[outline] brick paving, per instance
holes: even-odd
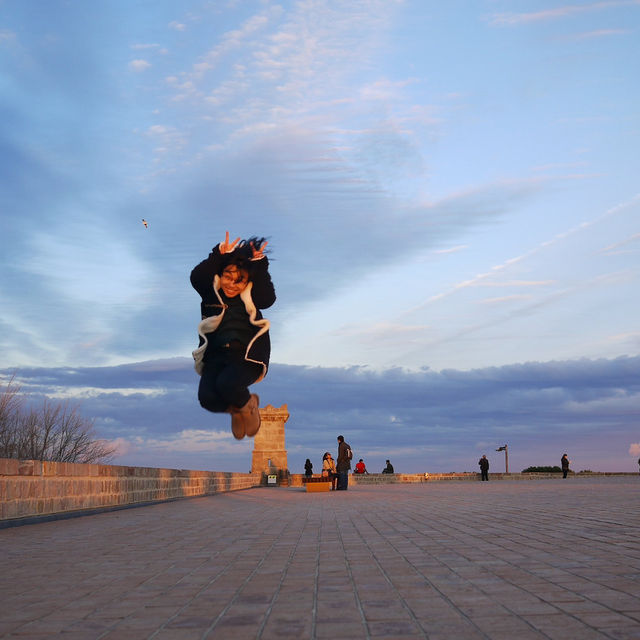
[[[381,640],[428,639],[640,639],[640,477],[490,482],[438,482],[415,485],[360,486],[344,492],[306,494],[301,488],[263,488],[0,530],[0,638],[38,639],[59,636],[67,640],[318,639]]]

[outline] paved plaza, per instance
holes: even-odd
[[[309,494],[298,488],[268,487],[0,530],[0,638],[22,638],[191,640],[200,638],[240,640],[329,639],[551,639],[640,638],[640,477],[624,477],[482,482],[457,481],[402,485],[360,486],[344,492]]]

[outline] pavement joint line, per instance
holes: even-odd
[[[506,578],[501,578],[516,588],[526,593],[555,608],[557,613],[571,617],[580,624],[587,625],[584,621],[570,612],[568,612],[545,600],[536,594]],[[597,602],[589,597],[585,594],[580,594],[585,600],[606,608],[608,612],[627,617],[631,623],[635,620],[627,616],[623,613],[615,610],[605,604]],[[521,619],[531,627],[531,629],[546,637],[550,637],[541,630],[535,627],[519,614],[508,606],[507,604],[503,604],[504,607],[513,615]],[[506,563],[518,570],[528,573],[532,576],[543,580],[549,584],[556,586],[556,584],[518,565],[515,565],[507,560]],[[566,567],[566,573],[577,578],[583,578],[579,574]],[[600,523],[608,524],[608,521],[589,517],[590,520]],[[615,638],[604,631],[600,629],[599,632],[609,638]],[[485,595],[490,596],[490,593],[488,593],[480,587],[476,587]],[[450,569],[463,580],[465,578],[453,569]],[[613,589],[624,595],[630,595],[625,592],[618,589]],[[535,540],[534,536],[527,536],[528,539]],[[562,587],[568,593],[572,593],[567,588]],[[449,546],[449,550],[458,553]],[[601,586],[606,586],[600,582],[596,582]],[[552,565],[545,563],[547,566],[552,567]],[[409,519],[415,519],[411,515]],[[575,519],[580,520],[579,516]]]
[[[165,621],[159,628],[149,636],[149,640],[156,636],[161,631],[165,629],[167,625],[182,613],[192,602],[188,601],[172,616]],[[202,593],[202,592],[213,584],[223,576],[228,573],[233,563],[229,562],[225,568],[220,571],[199,590],[198,594]],[[166,568],[141,583],[139,584],[143,584],[150,581],[166,572]],[[192,574],[196,568],[193,568],[191,572],[182,577],[176,584],[179,584],[188,575]],[[241,552],[240,550],[233,556],[233,560],[237,559]],[[217,557],[223,554],[218,550],[212,557]],[[110,630],[98,638],[98,640],[112,631]],[[170,568],[175,567],[177,563],[173,562]],[[200,566],[207,563],[208,559],[202,562]],[[133,615],[132,613],[129,617]]]
[[[274,537],[273,541],[269,547],[255,567],[236,590],[234,595],[227,605],[223,609],[213,622],[202,635],[203,640],[209,636],[214,630],[229,609],[233,606],[244,589],[253,577],[264,564],[268,556],[273,550],[276,545],[279,541],[279,537],[275,536]]]
[[[320,571],[320,547],[322,526],[318,526],[316,534],[316,555],[315,560],[314,583],[311,629],[311,640],[316,640],[317,628],[318,600],[318,586]],[[311,512],[311,508],[307,508],[307,518]]]
[[[174,620],[186,609],[191,605],[193,600],[196,598],[217,581],[229,572],[233,566],[233,562],[241,556],[244,550],[240,549],[232,556],[232,560],[228,561],[226,567],[215,575],[216,576],[202,586],[194,597],[183,605],[174,615],[169,618],[154,632],[149,636],[148,640],[151,640],[162,631],[166,630],[167,626]],[[241,592],[243,585],[238,588],[236,595],[226,608],[221,612],[220,617],[230,608],[237,598],[237,595]],[[245,583],[249,581],[252,576],[259,568],[258,565],[251,574],[246,578]],[[211,556],[214,558],[223,555],[221,551],[217,551]],[[269,550],[270,551],[277,542],[276,537]],[[200,566],[205,564],[211,559],[207,557]],[[267,554],[264,555],[262,561],[263,563]],[[203,638],[204,638],[208,632],[204,633]],[[191,573],[196,570],[194,568]],[[187,576],[183,576],[182,580]]]
[[[569,616],[581,624],[586,624],[574,615],[559,608],[555,605],[541,598],[535,593],[504,577],[500,577],[517,589],[542,601],[556,609],[558,613]],[[507,560],[504,560],[505,563],[517,570],[529,573],[531,576],[539,578],[551,585],[556,584],[518,565],[515,565]],[[517,612],[510,608],[508,604],[502,604],[511,614],[522,619],[522,618]],[[541,630],[536,628],[525,619],[523,620],[534,630],[546,637],[550,637]],[[479,586],[475,586],[484,594],[490,596],[491,594],[487,592]],[[564,570],[569,574],[578,577],[576,574],[568,570]],[[450,569],[463,579],[465,578],[453,569]],[[586,600],[594,601],[583,595]],[[567,593],[572,593],[567,589],[563,587]],[[529,536],[530,540],[535,538]],[[549,567],[553,566],[546,563]],[[495,557],[495,553],[491,554]]]
[[[293,558],[304,535],[305,526],[302,526],[294,547],[290,552],[283,571],[281,573],[280,579],[278,584],[267,609],[264,615],[264,619],[257,632],[256,640],[260,640],[263,632],[267,624],[272,611],[280,593],[284,581],[288,573]]]
[[[344,555],[345,564],[351,584],[356,603],[366,635],[366,640],[370,640],[371,636],[371,632],[362,604],[353,575],[346,548],[344,544],[344,540],[339,526],[336,526],[337,533]],[[339,522],[337,513],[334,513],[334,520],[337,524]],[[354,524],[352,518],[350,517],[351,524]]]
[[[428,578],[422,571],[418,570],[394,544],[386,537],[386,541],[411,568],[416,573],[422,577],[434,590],[438,592],[443,599],[451,606],[481,634],[483,638],[489,640],[489,637],[463,612],[459,609],[451,599]],[[370,551],[374,561],[382,573],[385,579],[400,599],[401,603],[409,613],[411,617],[421,630],[423,634],[424,638],[428,639],[428,633],[424,628],[411,608],[399,592],[380,563],[375,552],[369,545],[359,531],[362,541]],[[373,529],[380,535],[380,531],[368,520]],[[445,567],[444,563],[440,563]]]

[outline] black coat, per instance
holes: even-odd
[[[249,316],[249,321],[257,330],[248,345],[245,354],[245,359],[262,365],[263,371],[260,380],[267,374],[270,356],[269,321],[263,317],[260,310],[270,307],[276,300],[275,291],[268,270],[268,257],[263,257],[251,263],[250,280],[246,288],[240,295]],[[200,345],[193,353],[196,372],[202,373],[204,354],[208,346],[207,334],[214,332],[219,326],[224,316],[226,307],[220,295],[220,274],[224,263],[218,245],[213,249],[208,258],[196,266],[191,273],[191,284],[201,297],[201,308],[202,320],[198,326]]]

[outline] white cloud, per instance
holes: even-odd
[[[177,21],[173,21],[168,24],[169,28],[181,32],[186,30],[186,25]]]
[[[0,29],[0,44],[5,43],[11,43],[16,40],[16,36],[14,32],[4,29]]]
[[[185,429],[171,437],[163,438],[134,438],[132,445],[138,450],[148,450],[156,452],[194,453],[205,454],[209,452],[218,454],[228,452],[236,453],[240,446],[247,448],[253,445],[253,441],[248,439],[241,442],[236,441],[230,431],[219,431],[199,429]]]
[[[136,50],[141,50],[156,49],[160,47],[160,46],[161,45],[152,43],[148,44],[140,43],[139,44],[135,44],[131,45],[131,49]]]
[[[132,60],[129,64],[129,68],[136,72],[142,72],[151,67],[152,65],[148,61],[141,59]]]

